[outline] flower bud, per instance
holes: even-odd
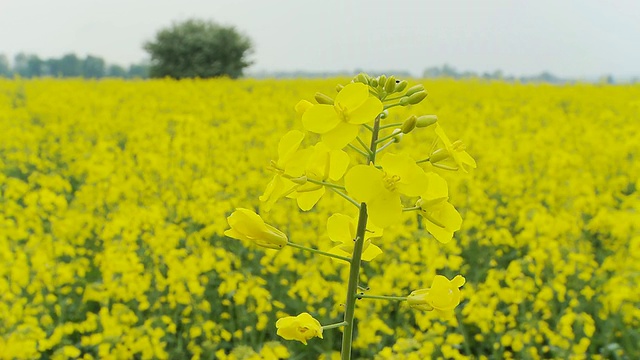
[[[404,134],[408,134],[410,132],[416,127],[417,121],[417,116],[413,115],[407,119],[402,125],[401,130]]]
[[[320,104],[332,105],[334,104],[334,100],[330,97],[322,93],[318,92],[316,92],[314,96],[315,100]]]
[[[421,91],[425,91],[424,87],[422,84],[418,84],[408,89],[406,93],[405,92],[405,96],[410,96],[416,93]]]
[[[400,128],[395,128],[392,134],[396,134],[395,135],[393,138],[393,139],[395,143],[399,143],[404,135],[404,134]]]
[[[408,100],[409,102],[409,97],[407,96],[402,96],[404,97],[400,98],[399,103],[401,106],[405,106],[409,105]]]
[[[228,223],[231,228],[224,232],[225,235],[232,238],[245,241],[250,241],[259,246],[272,249],[279,249],[285,246],[288,242],[287,236],[279,230],[270,225],[265,223],[259,215],[250,210],[242,208],[237,208],[227,219]]]
[[[337,85],[336,86],[336,92],[340,93],[339,92],[344,88],[344,85],[339,84]]]
[[[372,78],[370,82],[370,86],[376,88],[378,85],[378,79],[374,78]]]
[[[421,290],[416,290],[412,292],[407,298],[407,302],[409,306],[417,310],[426,311],[431,311],[434,309],[428,302],[428,297],[430,289],[419,289]]]
[[[370,81],[370,76],[365,73],[360,73],[356,76],[356,80],[366,85],[368,85]]]
[[[416,127],[421,128],[427,127],[436,123],[438,119],[436,115],[424,115],[417,118]]]
[[[408,100],[408,104],[415,105],[419,103],[427,97],[427,92],[425,91],[421,91],[411,95]]]
[[[378,78],[378,82],[380,86],[384,86],[386,82],[387,78],[386,75],[380,75]]]
[[[380,118],[382,119],[386,119],[388,117],[389,113],[388,109],[383,110],[380,114]]]
[[[404,91],[404,89],[408,86],[408,82],[405,80],[403,80],[398,83],[397,83],[395,88],[395,92],[400,92]]]
[[[386,79],[386,80],[384,88],[387,93],[390,94],[394,92],[396,85],[396,80],[394,76],[391,76]]]
[[[436,150],[429,155],[429,161],[432,165],[433,164],[437,163],[450,157],[450,155],[448,151],[444,148],[441,148]]]

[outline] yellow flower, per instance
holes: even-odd
[[[323,329],[320,322],[307,313],[305,312],[295,317],[291,316],[281,318],[276,322],[277,334],[287,340],[296,340],[301,342],[306,345],[308,340],[314,337],[322,338]]]
[[[383,105],[379,99],[370,95],[368,86],[361,83],[352,83],[345,86],[337,95],[333,105],[323,104],[316,104],[308,108],[302,105],[297,106],[298,112],[303,112],[302,119],[302,123],[306,130],[316,133],[321,134],[323,141],[330,147],[336,149],[341,149],[357,137],[361,123],[362,124],[373,121],[383,110]]]
[[[240,240],[246,240],[254,242],[258,246],[274,249],[279,249],[286,245],[288,241],[287,236],[279,230],[270,225],[265,223],[259,215],[250,210],[242,208],[238,208],[227,218],[230,228],[224,232],[226,236]]]
[[[441,167],[449,169],[449,167],[440,162],[447,159],[451,159],[455,165],[454,169],[461,170],[468,173],[468,168],[476,168],[476,162],[465,150],[465,145],[459,140],[452,143],[440,125],[436,123],[435,132],[439,139],[443,143],[444,147],[436,150],[430,154],[430,162],[435,166]]]
[[[369,217],[372,222],[381,227],[386,227],[401,220],[402,212],[401,194],[408,196],[418,196],[425,191],[427,184],[427,179],[423,170],[408,155],[397,155],[389,153],[380,160],[381,170],[372,165],[355,165],[345,176],[345,185],[347,192],[357,200],[368,204]]]
[[[426,220],[425,226],[428,232],[434,236],[440,243],[448,243],[452,238],[454,232],[460,229],[462,222],[462,218],[455,208],[448,201],[448,188],[445,180],[440,176],[434,173],[427,173],[428,184],[426,188],[426,191],[416,203],[421,209],[420,213]]]
[[[327,229],[330,239],[335,242],[341,242],[342,244],[334,247],[327,252],[347,257],[351,257],[353,253],[355,243],[357,223],[357,219],[341,214],[333,214],[327,221]],[[371,238],[378,238],[382,236],[383,230],[370,223],[366,232],[363,246],[362,261],[370,261],[374,258],[382,253],[382,250],[377,246],[371,243]]]
[[[419,310],[428,311],[436,310],[440,312],[445,312],[452,311],[460,302],[461,294],[459,288],[464,285],[465,281],[464,277],[460,275],[455,276],[451,281],[441,275],[436,275],[432,284],[431,288],[415,290],[408,296],[407,301],[411,307]]]

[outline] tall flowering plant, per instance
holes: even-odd
[[[301,148],[302,140],[309,134],[295,130],[284,135],[278,145],[278,159],[271,162],[270,167],[275,173],[260,199],[267,211],[281,198],[295,199],[300,209],[306,211],[311,209],[327,191],[333,191],[357,208],[358,216],[354,218],[344,214],[332,214],[327,221],[327,231],[330,239],[339,244],[326,252],[303,246],[290,241],[285,234],[265,222],[259,215],[248,209],[238,209],[227,218],[230,228],[225,234],[230,237],[275,250],[288,246],[345,261],[350,267],[343,322],[324,325],[307,313],[281,318],[276,322],[277,334],[288,340],[296,340],[305,344],[314,337],[322,338],[325,330],[343,327],[341,356],[343,360],[351,358],[356,299],[383,299],[393,301],[405,301],[415,310],[449,313],[459,304],[461,295],[459,289],[466,281],[460,274],[451,279],[437,274],[428,289],[414,289],[404,296],[372,295],[360,291],[358,282],[362,261],[371,261],[384,251],[374,243],[383,235],[384,228],[400,222],[407,212],[418,212],[425,220],[425,228],[439,242],[448,243],[461,225],[463,219],[449,201],[447,182],[439,175],[423,166],[427,163],[442,169],[466,172],[477,165],[460,140],[453,142],[446,136],[435,115],[413,115],[401,123],[386,123],[391,108],[418,104],[428,95],[422,85],[409,87],[407,81],[397,81],[394,76],[371,77],[361,73],[347,85],[338,85],[335,99],[321,93],[315,93],[316,104],[302,99],[295,107],[307,132],[320,135],[321,140],[311,147]],[[433,126],[436,137],[429,154],[395,153],[392,149],[406,134]],[[347,151],[352,151],[362,156],[362,163],[352,164]],[[411,200],[415,206],[404,207]]]

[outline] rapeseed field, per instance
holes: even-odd
[[[272,208],[259,200],[273,175],[268,166],[278,158],[278,142],[290,130],[305,131],[295,106],[301,98],[311,101],[317,91],[334,96],[336,84],[347,84],[351,79],[307,80],[100,80],[0,80],[0,359],[339,359],[341,332],[334,329],[305,344],[286,341],[276,335],[276,319],[307,312],[326,322],[342,321],[349,268],[345,263],[284,247],[278,251],[250,245],[223,235],[230,228],[227,219],[237,208],[251,209],[298,244],[329,252],[336,244],[327,233],[327,218],[336,213],[354,214],[350,203],[329,190],[311,210],[302,212],[294,199],[282,199]],[[409,85],[422,84],[430,95],[417,105],[394,108],[382,124],[404,122],[412,113],[433,114],[452,140],[462,139],[478,168],[456,173],[433,167],[449,183],[449,201],[461,214],[464,222],[448,243],[435,241],[422,217],[412,212],[386,229],[376,244],[382,252],[364,264],[360,281],[376,294],[404,294],[430,286],[435,275],[466,277],[461,301],[452,317],[413,310],[407,303],[362,299],[357,302],[353,357],[365,359],[455,359],[640,358],[640,85],[577,84],[564,86],[480,81],[411,80]],[[396,148],[414,154],[429,154],[437,135],[432,127],[405,135]],[[353,165],[360,154],[346,149]]]

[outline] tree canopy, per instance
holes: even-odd
[[[171,27],[160,30],[153,41],[147,42],[144,47],[151,57],[150,77],[157,77],[189,78],[196,77],[205,78],[221,76],[227,76],[234,78],[242,76],[244,69],[252,63],[247,58],[253,48],[250,39],[237,31],[234,27],[225,27],[210,21],[196,20],[192,19],[181,23],[175,23]]]

